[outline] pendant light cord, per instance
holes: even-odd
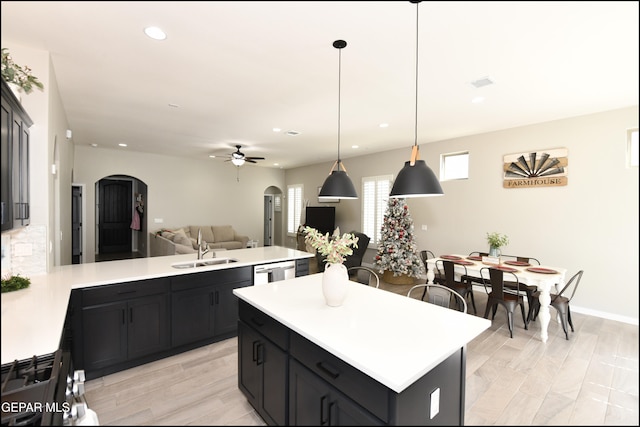
[[[414,138],[414,146],[417,146],[417,138],[418,116],[418,54],[419,50],[418,47],[419,39],[418,35],[419,27],[418,23],[419,21],[419,2],[416,2],[416,60],[415,58],[416,63],[415,84],[416,95],[415,100],[415,115]]]
[[[341,161],[340,156],[340,129],[341,107],[341,54],[342,48],[338,48],[339,54],[339,68],[338,91],[338,142],[338,155],[337,157],[339,165]]]

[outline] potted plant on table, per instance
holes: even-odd
[[[497,232],[487,233],[487,241],[490,247],[489,256],[494,257],[498,257],[501,253],[500,248],[507,245],[509,242],[508,236]]]

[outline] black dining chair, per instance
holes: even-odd
[[[427,302],[448,308],[454,308],[467,314],[467,304],[463,296],[449,287],[437,284],[419,284],[412,287],[407,293],[407,297],[411,297],[411,293],[415,290],[422,288],[424,288],[422,299],[424,302],[425,290],[428,297]],[[452,303],[456,306],[452,307]]]
[[[511,339],[513,337],[514,313],[516,308],[520,305],[525,330],[528,330],[528,323],[525,316],[524,301],[524,293],[520,291],[519,287],[520,283],[518,277],[513,273],[490,267],[484,267],[480,269],[480,274],[488,296],[487,303],[484,315],[484,318],[488,318],[489,311],[493,310],[492,320],[494,320],[498,305],[503,306],[507,313],[508,325]],[[513,278],[512,282],[516,283],[516,287],[515,291],[505,287],[504,274],[506,274]]]
[[[567,322],[571,328],[571,331],[574,332],[574,328],[571,317],[569,304],[575,294],[583,274],[583,269],[574,274],[562,289],[561,291],[556,294],[551,293],[550,296],[551,300],[549,305],[556,309],[560,315],[562,326],[567,340],[569,339],[567,327]],[[540,292],[535,292],[533,295],[533,310],[532,310],[534,321],[537,317],[540,309],[540,302],[539,300]]]
[[[475,314],[477,313],[473,291],[473,286],[470,280],[466,266],[459,264],[455,264],[453,261],[438,259],[435,264],[437,270],[443,272],[444,278],[443,285],[452,289],[462,295],[465,300],[469,297]],[[455,275],[455,267],[457,266],[464,270],[464,273],[460,274],[460,280],[456,280]]]
[[[380,280],[379,275],[372,269],[368,267],[362,266],[356,266],[347,268],[350,279],[351,280],[377,288],[379,288]]]

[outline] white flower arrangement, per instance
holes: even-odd
[[[314,228],[307,226],[304,227],[305,237],[305,241],[308,243],[322,255],[326,257],[326,262],[333,264],[341,264],[345,261],[345,256],[353,254],[353,248],[357,248],[358,237],[351,233],[344,233],[341,237],[338,228],[331,237],[328,233],[324,235]]]
[[[27,66],[22,67],[14,63],[12,58],[7,48],[1,48],[2,54],[1,70],[2,78],[8,83],[12,83],[20,87],[27,94],[33,91],[34,86],[41,90],[45,89],[43,83],[38,80],[39,79],[31,74],[31,69]]]

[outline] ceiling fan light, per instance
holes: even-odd
[[[326,179],[322,187],[318,196],[319,198],[348,199],[357,199],[358,197],[354,186],[352,182],[345,171],[341,170],[334,170]]]
[[[405,162],[404,166],[398,174],[394,182],[390,195],[393,198],[409,198],[416,197],[439,196],[445,195],[442,188],[434,172],[429,168],[424,160],[416,160],[413,167],[410,161]]]
[[[232,163],[237,166],[241,166],[245,163],[245,159],[243,158],[235,158],[235,157],[231,159],[231,161]]]

